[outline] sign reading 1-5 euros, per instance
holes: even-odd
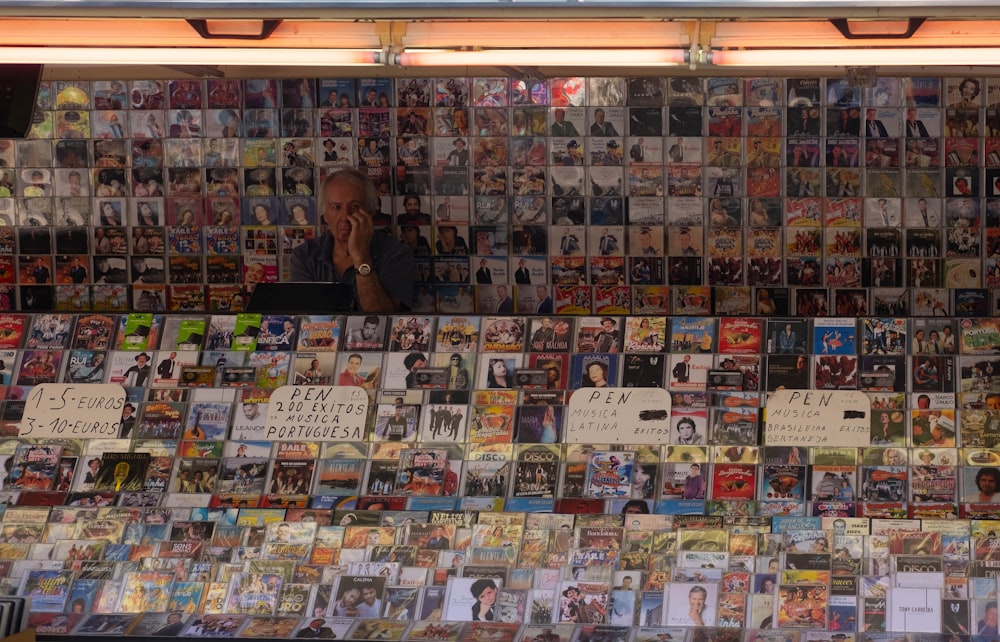
[[[19,437],[46,438],[106,438],[118,436],[126,394],[125,389],[119,384],[81,384],[43,383],[34,387],[27,398],[20,426]]]
[[[356,386],[319,386],[298,385],[278,387],[270,396],[266,425],[261,440],[304,440],[320,442],[363,441],[369,404],[369,397],[364,389]]]

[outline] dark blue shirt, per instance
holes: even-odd
[[[405,311],[412,307],[415,265],[412,253],[404,244],[377,230],[371,244],[372,270],[391,299],[399,300]],[[334,239],[328,231],[320,237],[308,240],[293,251],[291,259],[291,281],[296,282],[328,282],[349,284],[354,287],[355,306],[360,307],[354,266],[350,268],[343,274],[337,274],[333,261]]]

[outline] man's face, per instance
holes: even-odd
[[[611,321],[606,321],[601,324],[606,332],[610,332],[613,329],[614,325]]]
[[[248,403],[243,405],[243,410],[244,416],[248,419],[255,419],[258,415],[259,410],[257,404],[253,403]]]
[[[536,290],[536,294],[540,301],[547,298],[547,292],[546,288],[542,287],[538,287]],[[543,326],[545,323],[543,320]]]
[[[695,432],[694,425],[690,422],[686,421],[678,424],[678,430],[682,438],[687,439],[691,438]]]
[[[689,606],[692,610],[700,613],[705,607],[705,595],[699,591],[692,591],[689,595]]]
[[[363,203],[364,195],[361,189],[346,180],[333,180],[328,184],[323,196],[322,204],[324,209],[323,217],[333,236],[337,242],[346,243],[350,235],[352,224],[349,217],[352,212],[364,211]]]
[[[360,368],[361,364],[361,359],[355,358],[349,358],[347,366],[347,370],[352,374],[356,374]]]
[[[984,620],[987,625],[993,627],[997,626],[998,622],[998,609],[995,607],[987,608],[984,616]]]
[[[378,326],[377,321],[376,323],[364,322],[362,329],[362,336],[366,339],[370,339],[374,337]]]
[[[985,474],[980,477],[978,485],[981,492],[985,494],[994,494],[997,490],[997,480],[995,476],[990,474]]]
[[[507,295],[507,291],[506,287],[502,286],[498,286],[497,290],[497,294],[499,298],[505,298]]]
[[[277,536],[279,540],[283,541],[287,541],[290,536],[290,528],[285,525],[280,525],[277,530]]]

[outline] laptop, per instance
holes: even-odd
[[[247,312],[270,314],[326,314],[352,311],[354,306],[354,291],[351,285],[339,283],[295,282],[267,282],[256,284],[246,309]]]

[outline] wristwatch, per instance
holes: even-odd
[[[373,270],[372,266],[368,263],[363,263],[355,267],[358,275],[363,276],[369,276]]]

